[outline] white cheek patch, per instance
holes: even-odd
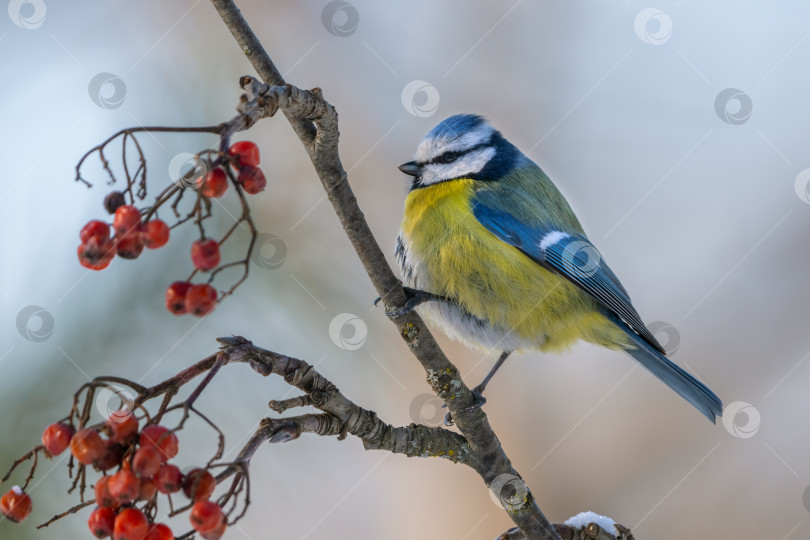
[[[463,155],[453,163],[445,164],[436,163],[425,165],[423,173],[420,179],[420,185],[428,185],[451,179],[465,177],[481,171],[492,158],[495,154],[495,148],[489,147]]]
[[[570,237],[570,235],[564,232],[558,231],[551,231],[542,237],[541,241],[539,243],[539,248],[543,251],[547,250],[550,246],[554,245],[562,240]]]

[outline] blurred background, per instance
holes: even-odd
[[[410,159],[419,141],[439,120],[459,112],[481,113],[553,177],[673,358],[717,391],[728,408],[716,427],[624,355],[580,344],[564,355],[522,354],[511,359],[488,390],[487,413],[508,454],[551,520],[560,521],[585,509],[612,516],[641,538],[672,539],[689,537],[787,540],[810,537],[810,401],[806,394],[810,375],[810,249],[810,139],[808,3],[672,2],[480,2],[242,1],[238,3],[288,82],[307,88],[319,86],[340,114],[342,160],[369,224],[391,260],[408,182],[395,166]],[[87,272],[76,261],[79,228],[91,218],[106,219],[101,200],[110,189],[96,158],[84,170],[94,189],[73,182],[75,165],[84,152],[121,128],[140,125],[210,125],[231,118],[239,95],[238,76],[254,72],[207,1],[12,1],[0,22],[0,140],[6,166],[0,184],[4,232],[0,289],[0,463],[7,464],[38,442],[43,427],[67,414],[74,390],[93,376],[114,374],[152,385],[216,350],[215,337],[238,333],[267,348],[308,360],[357,403],[397,426],[419,421],[436,425],[443,416],[420,368],[373,299],[377,296],[335,217],[300,144],[283,117],[263,121],[243,137],[259,143],[269,187],[250,201],[264,242],[246,283],[207,318],[174,317],[162,305],[166,285],[189,274],[191,230],[176,230],[167,248],[146,252],[136,261],[116,260],[103,272]],[[441,460],[420,460],[363,450],[360,441],[306,436],[290,444],[263,447],[252,462],[253,507],[225,538],[493,538],[512,524],[474,472]],[[198,406],[225,429],[231,458],[269,412],[266,401],[292,395],[283,381],[260,378],[243,365],[224,369]],[[0,538],[85,538],[88,509],[38,532],[33,526],[72,505],[64,458],[42,463],[30,489],[35,512],[23,526],[0,521]],[[175,156],[215,145],[212,136],[155,134],[139,137],[148,157],[150,198],[176,177]],[[495,360],[438,336],[469,384],[476,384]],[[212,434],[199,426],[183,432],[178,463],[184,468],[204,461],[214,444]],[[224,234],[238,205],[231,191],[215,207],[211,236]],[[0,490],[25,480],[20,470]]]

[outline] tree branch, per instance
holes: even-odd
[[[605,530],[596,523],[590,523],[579,528],[570,526],[563,524],[554,524],[555,529],[563,540],[634,540],[634,537],[629,529],[619,524],[614,525],[619,535],[617,536],[610,532]],[[517,528],[513,528],[500,535],[496,540],[525,540],[526,537]]]
[[[358,205],[339,157],[337,112],[324,100],[323,107],[305,111],[291,105],[280,105],[304,146],[345,231],[380,297],[387,306],[402,307],[406,300],[401,284],[391,270]],[[393,321],[398,326],[401,335],[425,370],[428,382],[436,394],[446,402],[457,426],[470,446],[471,465],[489,486],[506,477],[522,483],[519,475],[510,462],[482,409],[474,406],[475,398],[462,379],[458,370],[447,358],[419,316],[414,312]],[[268,84],[279,86],[285,83],[278,70],[232,0],[211,0],[213,5],[258,73]],[[528,539],[559,540],[559,536],[540,510],[529,490],[523,485],[522,498],[503,504],[510,517]],[[309,93],[322,100],[320,89]]]
[[[236,40],[243,52],[248,58],[261,78],[269,84],[276,86],[282,86],[286,84],[283,77],[269,57],[259,40],[252,31],[239,10],[232,1],[212,0],[212,4]],[[303,118],[286,116],[302,142],[314,140],[315,134],[315,126],[309,121]]]
[[[293,407],[311,405],[328,415],[306,415],[278,420],[265,419],[266,425],[261,428],[269,440],[282,428],[295,431],[295,435],[284,440],[296,439],[302,433],[313,433],[326,436],[337,435],[342,439],[349,433],[361,439],[366,449],[386,450],[412,457],[442,457],[458,463],[473,464],[469,446],[463,436],[443,428],[412,424],[406,427],[394,427],[380,420],[374,412],[359,407],[340,392],[337,387],[306,362],[257,347],[243,337],[219,338],[224,347],[222,352],[229,357],[229,363],[240,362],[248,363],[254,371],[264,376],[274,374],[283,377],[286,382],[304,392],[306,396],[280,402],[270,402],[271,409],[282,411]]]

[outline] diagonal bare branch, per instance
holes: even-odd
[[[402,307],[407,299],[399,281],[390,268],[358,205],[341,162],[338,149],[338,117],[333,107],[324,101],[324,107],[310,109],[307,114],[296,106],[280,106],[307,150],[313,166],[342,225],[378,293],[387,306]],[[474,461],[472,465],[488,486],[505,476],[520,480],[481,407],[474,407],[475,398],[462,379],[458,370],[447,358],[419,316],[414,312],[395,320],[401,335],[425,370],[428,382],[436,394],[445,401],[459,429],[469,444]],[[268,85],[279,86],[286,84],[270,57],[232,0],[211,0],[212,4],[258,73]],[[524,485],[524,495],[520,501],[505,506],[511,519],[528,538],[559,540],[559,536],[537,505],[531,493]],[[322,99],[319,89],[309,94]]]

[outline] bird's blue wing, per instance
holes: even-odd
[[[509,212],[487,204],[488,192],[477,193],[472,203],[473,213],[477,220],[503,242],[514,246],[543,267],[564,277],[596,299],[601,305],[623,321],[626,325],[658,351],[665,354],[663,348],[645,326],[632,304],[628,294],[594,245],[582,234],[561,231],[558,227],[524,223]]]

